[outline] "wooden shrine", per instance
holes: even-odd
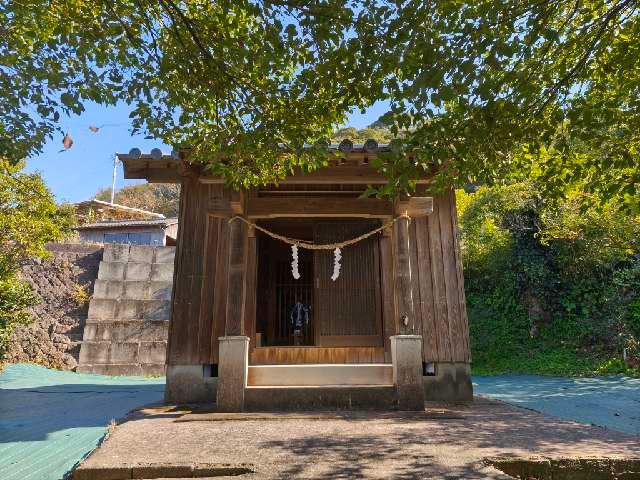
[[[278,184],[252,190],[232,191],[221,179],[202,173],[200,169],[178,158],[153,152],[148,156],[135,149],[119,156],[125,167],[125,177],[181,184],[179,223],[175,261],[172,310],[167,351],[167,402],[223,402],[240,397],[238,408],[301,408],[318,404],[353,405],[374,397],[402,406],[396,399],[401,365],[400,341],[418,342],[411,370],[425,399],[471,400],[469,340],[461,261],[457,232],[454,190],[432,197],[425,193],[397,201],[361,197],[368,185],[379,185],[387,181],[368,164],[382,147],[370,141],[364,146],[355,145],[327,168],[286,178]],[[390,227],[342,249],[338,279],[332,280],[336,252],[299,248],[296,259],[297,279],[292,276],[292,248],[278,237],[292,238],[315,245],[338,243],[358,237],[389,223]],[[417,192],[425,192],[429,179],[420,179]],[[236,363],[234,338],[241,344]]]

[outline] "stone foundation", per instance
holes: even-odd
[[[214,403],[216,400],[218,377],[212,377],[208,367],[203,365],[167,365],[166,373],[165,402],[169,404],[202,403]]]
[[[452,363],[440,362],[435,364],[435,375],[431,376],[423,376],[423,380],[425,400],[434,401],[473,401],[473,389],[471,379],[471,374],[470,365],[466,363]]]

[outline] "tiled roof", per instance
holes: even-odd
[[[75,228],[79,230],[94,229],[103,229],[123,227],[139,227],[154,226],[165,227],[179,223],[177,218],[162,218],[164,219],[140,220],[132,220],[110,221],[104,221],[80,225]]]

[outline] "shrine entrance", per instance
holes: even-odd
[[[382,312],[382,298],[380,284],[379,233],[343,249],[338,278],[334,281],[331,277],[334,272],[334,251],[298,248],[298,271],[301,278],[295,279],[292,273],[292,246],[257,231],[257,293],[255,347],[381,347],[383,343]],[[320,244],[328,244],[355,238],[380,226],[380,221],[365,219],[276,219],[259,222],[260,226],[280,235]]]

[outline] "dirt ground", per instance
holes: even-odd
[[[640,458],[640,437],[558,419],[496,401],[479,398],[472,404],[452,406],[428,404],[424,413],[382,412],[346,412],[295,414],[220,414],[197,411],[190,413],[165,407],[143,409],[133,413],[118,425],[105,443],[88,458],[75,473],[91,479],[90,473],[114,467],[210,464],[247,468],[253,472],[233,478],[396,479],[440,478],[445,479],[505,479],[512,478],[485,464],[484,458],[499,456],[566,458],[602,457],[617,458]]]

